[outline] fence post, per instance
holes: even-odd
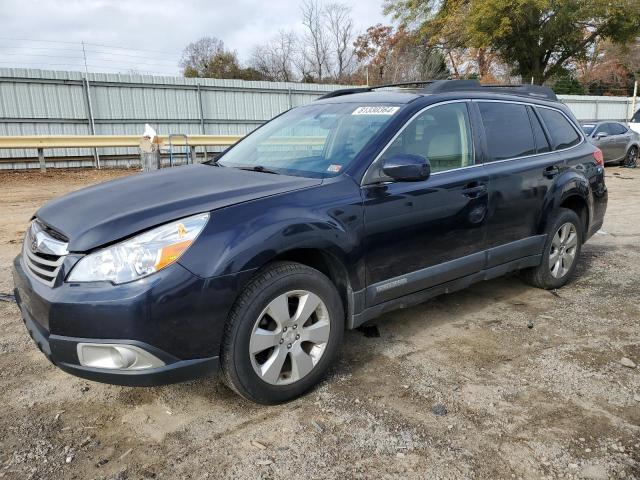
[[[92,135],[96,136],[95,124],[92,107],[90,92],[89,80],[86,74],[83,83],[85,91],[85,97],[87,108],[91,133]],[[98,151],[96,147],[94,147],[94,157],[97,170],[101,168],[100,163],[100,159]]]
[[[599,101],[597,98],[594,100],[595,108],[595,116],[594,120],[596,120],[596,121],[600,119],[599,116]]]
[[[39,148],[37,149],[39,162],[41,172],[44,173],[46,172],[46,164],[44,156],[44,150],[43,148]]]
[[[201,132],[204,136],[206,133],[204,117],[204,111],[202,97],[202,92],[201,87],[199,82],[197,85],[197,92],[199,111],[200,118]],[[204,153],[204,161],[208,160],[207,159],[207,147],[205,146],[203,147]],[[192,162],[195,162],[195,151],[192,157]]]
[[[191,163],[194,164],[196,163],[197,154],[196,153],[196,146],[189,146]],[[188,161],[187,162],[188,164]]]
[[[204,114],[202,98],[202,93],[200,84],[198,82],[197,87],[197,91],[198,103],[199,113],[200,119],[199,117],[201,128],[201,132],[204,136],[205,132]]]

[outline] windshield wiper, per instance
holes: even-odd
[[[261,165],[254,165],[256,166],[248,167],[236,167],[239,169],[243,170],[259,172],[263,173],[274,174],[278,175],[280,172],[268,169]]]

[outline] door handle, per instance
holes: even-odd
[[[479,184],[476,182],[472,182],[464,187],[462,191],[463,195],[464,195],[470,198],[476,198],[480,196],[487,191],[487,186],[484,184]]]
[[[547,178],[552,178],[556,176],[559,172],[560,170],[557,166],[553,165],[555,166],[550,166],[544,169],[544,176]]]

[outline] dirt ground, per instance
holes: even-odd
[[[622,365],[623,357],[640,365],[640,171],[608,167],[609,208],[603,230],[584,246],[576,278],[564,288],[554,293],[526,286],[513,276],[475,285],[465,291],[443,296],[417,307],[384,315],[375,322],[379,332],[347,332],[340,360],[320,386],[302,398],[285,405],[270,407],[253,405],[236,396],[214,378],[158,388],[129,388],[92,383],[66,374],[51,365],[29,339],[14,303],[0,300],[0,478],[129,478],[195,479],[206,478],[437,478],[640,478],[640,367]],[[19,248],[29,217],[43,202],[62,193],[130,171],[71,171],[0,173],[0,294],[12,293],[10,265]]]

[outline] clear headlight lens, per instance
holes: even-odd
[[[116,284],[132,281],[154,273],[177,261],[184,252],[189,248],[206,224],[209,218],[209,213],[204,213],[181,219],[153,229],[107,248],[97,251],[82,258],[73,268],[67,280],[69,282],[82,282],[109,281]]]

